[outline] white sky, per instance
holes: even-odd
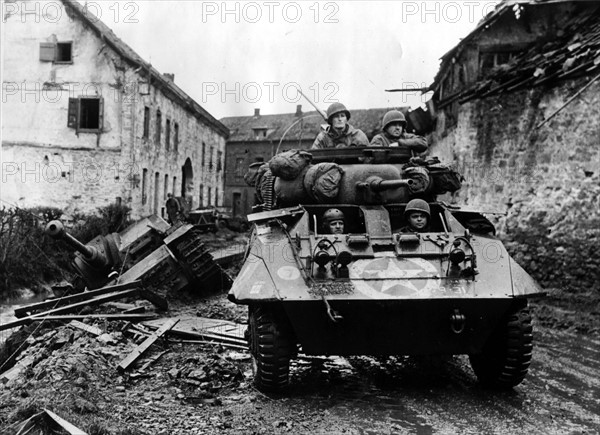
[[[94,6],[104,22],[122,39],[162,73],[175,73],[175,83],[217,118],[253,114],[255,108],[261,108],[261,114],[294,112],[296,104],[302,104],[304,111],[312,110],[308,102],[296,94],[294,82],[323,109],[337,99],[351,109],[421,105],[424,100],[419,94],[387,93],[384,89],[406,87],[423,87],[431,83],[439,67],[439,58],[470,32],[484,15],[492,10],[499,1],[297,1],[218,2],[189,0],[171,1],[116,1],[87,2],[91,11]]]

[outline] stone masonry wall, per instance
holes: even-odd
[[[461,106],[457,127],[444,135],[444,115],[440,114],[430,153],[456,165],[466,178],[463,189],[450,198],[452,202],[474,206],[486,211],[497,211],[507,214],[494,217],[500,236],[506,243],[510,253],[544,288],[556,287],[571,291],[600,291],[600,82],[594,83],[557,115],[539,129],[535,127],[560,107],[587,83],[589,79],[579,79],[561,84],[549,89],[537,88],[467,103]]]

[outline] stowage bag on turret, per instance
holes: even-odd
[[[312,158],[311,154],[307,152],[298,150],[289,150],[276,155],[269,162],[269,168],[274,176],[278,177],[284,180],[294,180],[310,162]]]
[[[285,180],[280,177],[276,178],[274,186],[275,196],[277,200],[277,204],[284,206],[289,205],[295,205],[306,201],[310,198],[305,189],[303,181],[310,166],[306,166],[302,171],[294,180]]]
[[[319,202],[326,203],[337,197],[339,192],[340,184],[344,171],[337,163],[323,162],[309,167],[304,179],[304,188],[310,197]]]

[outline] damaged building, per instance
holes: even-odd
[[[62,0],[58,2],[18,1],[3,5],[3,51],[2,200],[6,207],[56,206],[68,212],[90,212],[101,206],[118,203],[131,207],[133,219],[154,214],[163,215],[167,192],[184,198],[191,207],[221,204],[225,144],[229,130],[176,85],[172,74],[161,74],[122,41],[86,7],[75,1]]]
[[[577,285],[583,289],[598,288],[600,264],[597,251],[600,223],[599,143],[600,137],[600,3],[584,1],[504,1],[455,47],[443,56],[440,69],[430,88],[434,93],[430,107],[435,107],[436,127],[432,134],[431,153],[456,164],[467,180],[452,200],[507,214],[508,219],[500,219],[503,236],[512,243],[512,253],[544,286]]]

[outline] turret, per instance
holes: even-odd
[[[73,261],[73,265],[91,289],[104,285],[108,280],[108,276],[112,269],[121,264],[121,259],[119,253],[119,235],[115,233],[104,236],[99,236],[95,238],[87,244],[82,243],[64,229],[62,222],[55,220],[48,223],[45,230],[46,233],[53,238],[62,240],[77,252]]]

